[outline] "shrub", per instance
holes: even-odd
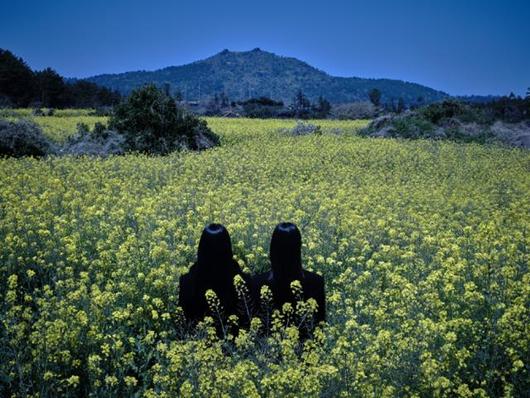
[[[125,135],[126,149],[140,152],[156,154],[166,154],[175,150],[186,148],[194,150],[205,149],[219,144],[219,139],[207,126],[206,122],[178,107],[173,99],[165,94],[153,85],[148,85],[133,91],[125,102],[117,106],[114,115],[110,117],[109,128]]]
[[[87,125],[82,123],[78,124],[78,130],[76,134],[68,139],[61,151],[62,154],[80,156],[84,155],[99,156],[119,155],[124,153],[125,138],[123,135],[108,129],[102,123],[96,123],[92,132]]]
[[[370,91],[368,95],[371,103],[376,107],[380,106],[382,94],[381,91],[375,88],[371,90]]]
[[[246,117],[255,118],[267,118],[280,117],[283,111],[284,107],[283,102],[279,101],[275,101],[267,97],[261,97],[259,98],[253,98],[239,103],[243,109],[243,113]]]
[[[30,156],[41,157],[55,152],[53,146],[50,142],[44,135],[40,127],[34,123],[26,120],[22,120],[14,122],[0,120],[0,156],[10,156],[15,157]]]
[[[288,133],[292,135],[297,136],[313,134],[320,134],[322,133],[321,128],[320,126],[300,121],[297,121],[297,122],[296,126],[291,129],[288,130]]]
[[[44,116],[44,112],[43,111],[40,107],[37,107],[32,109],[32,115],[35,116]]]
[[[112,115],[112,112],[113,110],[111,106],[98,106],[100,107],[96,107],[94,111],[91,111],[89,115],[92,116],[105,116],[107,117]]]
[[[477,122],[484,122],[484,115],[479,110],[461,102],[450,100],[449,100],[429,105],[423,108],[419,111],[420,115],[432,123],[438,124],[444,120],[453,118],[457,118],[466,123]]]
[[[393,126],[396,132],[396,136],[407,138],[415,139],[420,138],[427,138],[432,136],[432,134],[435,130],[435,126],[431,122],[420,117],[414,116],[410,116],[408,117],[398,118],[394,119]]]
[[[332,112],[332,117],[339,119],[369,119],[375,117],[377,113],[377,109],[372,103],[367,101],[357,102],[345,104],[340,104],[333,107]]]

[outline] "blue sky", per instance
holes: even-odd
[[[97,74],[152,69],[187,63],[210,56],[226,48],[235,51],[249,50],[256,47],[282,55],[296,57],[333,75],[394,78],[417,82],[455,95],[468,94],[508,94],[511,90],[522,95],[530,85],[530,1],[520,0],[399,0],[255,1],[180,1],[158,0],[26,1],[2,0],[0,7],[0,48],[6,48],[25,59],[32,68],[39,69],[50,66],[67,77],[85,77]]]

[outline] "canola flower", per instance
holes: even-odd
[[[22,119],[26,119],[34,122],[40,126],[45,136],[54,141],[60,143],[65,142],[68,138],[76,133],[78,124],[81,123],[87,125],[89,129],[93,129],[96,123],[106,123],[108,119],[107,117],[92,115],[93,110],[83,109],[69,109],[55,110],[52,116],[34,116],[31,109],[0,109],[0,118],[4,118],[11,121]]]
[[[0,159],[0,396],[135,396],[356,397],[415,396],[522,397],[530,390],[530,281],[529,264],[530,154],[523,150],[444,142],[384,140],[356,137],[359,122],[322,121],[322,136],[290,137],[278,130],[293,125],[292,121],[210,118],[209,125],[222,136],[223,146],[200,153],[176,153],[167,157],[129,156],[101,158]],[[304,267],[326,277],[328,324],[316,329],[313,338],[300,343],[297,322],[316,308],[312,301],[270,313],[271,333],[263,337],[261,320],[256,318],[235,338],[217,339],[214,318],[206,318],[193,333],[187,329],[178,301],[178,279],[195,259],[199,234],[206,223],[222,222],[230,232],[236,259],[247,272],[268,270],[268,246],[272,229],[281,219],[295,222],[302,230]],[[260,295],[266,303],[272,300],[270,289],[263,288]]]

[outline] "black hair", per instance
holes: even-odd
[[[200,268],[205,267],[209,268],[215,266],[216,263],[222,263],[231,260],[233,255],[230,236],[226,228],[220,224],[210,224],[204,228],[199,242],[197,254],[197,262]]]
[[[282,222],[276,226],[273,232],[270,245],[270,255],[271,267],[273,275],[273,279],[285,283],[289,283],[296,279],[301,280],[303,276],[301,253],[301,235],[299,230],[295,224],[288,222]]]
[[[210,288],[228,282],[231,287],[233,278],[239,271],[233,258],[231,239],[227,230],[222,224],[208,224],[203,231],[199,242],[197,254],[197,271],[202,284]]]

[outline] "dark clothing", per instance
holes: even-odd
[[[311,298],[315,299],[318,305],[318,308],[314,318],[314,322],[318,323],[326,320],[324,277],[310,271],[302,270],[302,276],[300,279],[303,291],[303,299],[306,301]],[[261,287],[265,285],[269,286],[272,292],[275,309],[281,309],[284,303],[289,302],[295,306],[295,298],[290,288],[290,281],[282,283],[273,278],[273,272],[269,271],[254,276],[253,281],[256,297],[259,298]]]
[[[226,267],[221,267],[218,272],[211,270],[205,270],[208,272],[201,272],[197,264],[193,265],[188,273],[180,276],[179,304],[182,308],[185,316],[188,321],[194,325],[200,321],[206,316],[211,316],[218,322],[217,314],[213,314],[209,308],[205,296],[206,291],[210,289],[215,292],[220,302],[222,309],[221,319],[224,323],[230,315],[234,314],[238,316],[242,325],[249,322],[246,315],[243,300],[239,300],[233,281],[234,276],[240,275],[247,284],[247,288],[250,293],[250,277],[242,272],[236,261],[231,260]]]

